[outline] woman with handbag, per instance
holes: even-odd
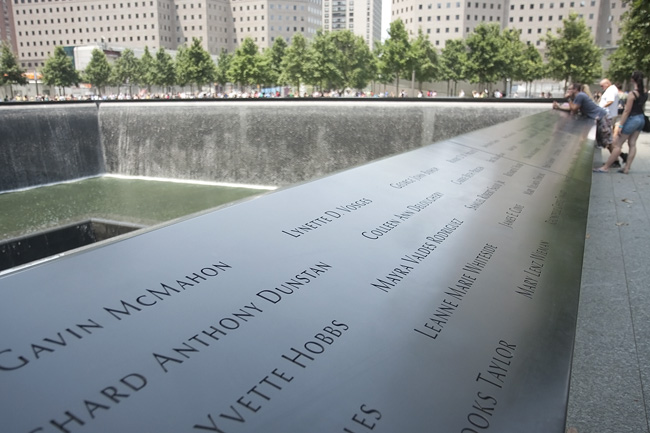
[[[629,148],[629,153],[627,160],[623,169],[619,170],[620,173],[628,174],[632,163],[636,154],[636,141],[645,124],[644,106],[648,96],[644,88],[643,75],[640,71],[636,71],[632,75],[631,79],[634,86],[634,90],[628,94],[624,111],[619,122],[616,126],[618,134],[613,144],[613,150],[605,164],[601,167],[593,170],[594,172],[603,173],[608,172],[610,167],[620,157],[622,145],[627,139]]]

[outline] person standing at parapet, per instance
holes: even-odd
[[[569,111],[575,115],[579,110],[587,117],[596,120],[597,125],[596,134],[596,140],[600,147],[612,147],[612,127],[611,120],[607,115],[607,110],[597,105],[586,93],[581,90],[582,86],[578,83],[573,83],[568,90],[569,108],[561,107],[555,100],[553,103],[553,109],[557,109],[565,111]]]
[[[608,110],[608,116],[612,124],[615,124],[616,117],[618,116],[618,106],[619,102],[618,89],[610,80],[605,78],[600,81],[599,83],[603,93],[599,101],[599,105],[607,110]],[[624,164],[627,158],[627,154],[621,153]],[[617,131],[613,130],[614,139],[615,140]],[[611,155],[612,149],[611,145],[608,149]]]
[[[614,143],[614,147],[612,153],[609,158],[603,166],[593,170],[595,172],[606,173],[612,164],[617,161],[621,151],[622,144],[627,140],[629,148],[629,154],[624,169],[618,171],[628,175],[632,163],[636,154],[636,141],[645,124],[644,108],[648,95],[644,87],[644,79],[643,75],[639,70],[632,74],[632,82],[634,86],[634,90],[628,94],[626,105],[617,128],[620,128],[619,133]]]
[[[606,78],[600,81],[600,86],[603,92],[599,102],[600,106],[608,110],[608,115],[613,121],[618,115],[619,92],[616,85],[612,84],[610,80]]]

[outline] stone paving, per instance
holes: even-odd
[[[593,174],[582,277],[582,282],[568,406],[567,433],[650,433],[648,414],[650,410],[650,134],[642,133],[637,143],[638,152],[629,175],[619,174],[614,168],[608,174],[598,173]],[[596,148],[593,167],[599,167],[608,156],[607,152]],[[623,151],[627,152],[627,144],[623,144]]]

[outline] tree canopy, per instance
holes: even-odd
[[[101,90],[109,81],[111,74],[111,67],[104,52],[98,49],[94,49],[91,54],[91,59],[84,71],[83,78],[89,83],[99,89],[101,95]]]
[[[563,22],[563,27],[558,29],[556,37],[549,31],[544,39],[547,47],[546,56],[548,60],[547,67],[548,75],[552,78],[565,81],[565,90],[570,81],[581,83],[591,83],[602,74],[601,60],[602,50],[596,46],[584,20],[573,11]]]
[[[72,85],[77,86],[80,80],[79,74],[76,70],[72,61],[66,54],[62,46],[55,47],[54,55],[48,58],[42,70],[43,76],[43,82],[47,85],[59,87],[60,91],[64,93],[64,88]]]
[[[161,47],[153,58],[146,46],[141,59],[136,58],[132,50],[126,49],[111,68],[97,51],[83,77],[99,88],[106,83],[103,77],[107,68],[111,70],[110,84],[120,86],[125,85],[156,86],[163,87],[195,85],[201,90],[207,85],[234,83],[244,88],[291,85],[297,93],[303,84],[322,89],[342,90],[347,89],[363,90],[370,82],[395,83],[398,91],[401,79],[417,80],[421,91],[424,82],[447,81],[449,95],[456,94],[457,82],[467,81],[489,87],[503,79],[505,92],[510,80],[529,83],[553,72],[553,77],[589,82],[599,75],[600,50],[593,44],[583,20],[572,14],[565,21],[557,36],[547,35],[549,66],[544,64],[539,51],[534,46],[523,44],[516,29],[501,30],[498,24],[480,24],[466,40],[448,40],[440,52],[433,47],[427,35],[420,29],[416,38],[410,39],[402,21],[398,19],[390,23],[389,38],[382,42],[376,41],[374,53],[370,51],[362,38],[347,30],[329,32],[319,31],[311,42],[300,33],[293,35],[290,46],[280,37],[263,52],[251,38],[244,38],[234,54],[223,50],[216,61],[204,48],[201,40],[193,38],[191,46],[180,46],[174,59]],[[78,82],[79,77],[65,83],[61,77],[70,77],[71,62],[59,46],[45,68],[47,84],[63,86]],[[623,45],[615,55],[626,54]]]
[[[309,75],[308,83],[322,87],[342,90],[347,88],[362,89],[376,77],[376,59],[361,36],[356,36],[349,30],[333,32],[325,32],[319,31],[311,45],[310,65],[311,71]]]
[[[453,40],[447,40],[445,46],[441,52],[440,63],[440,79],[448,81],[448,83],[453,82],[454,86],[453,92],[447,92],[450,93],[456,94],[456,86],[458,82],[466,79],[467,75],[467,53],[464,41],[461,39],[455,39]]]
[[[176,81],[173,59],[165,50],[163,47],[160,47],[157,52],[152,67],[151,77],[152,79],[152,84],[163,87],[170,87],[174,85]]]
[[[398,90],[400,77],[409,76],[413,71],[413,61],[411,49],[411,44],[406,30],[401,18],[391,22],[388,32],[389,37],[382,46],[380,53],[379,69],[384,76],[396,79],[396,86]]]
[[[201,41],[197,38],[193,38],[192,43],[186,52],[186,64],[184,65],[188,71],[188,82],[196,84],[199,87],[214,80],[216,73],[216,66],[210,55],[202,46]]]
[[[467,60],[467,77],[471,83],[486,85],[495,82],[502,77],[501,73],[504,67],[505,47],[500,32],[500,28],[498,24],[488,24],[482,23],[477,26],[472,34],[467,38],[466,43],[468,49]]]
[[[300,85],[309,79],[309,58],[311,54],[308,49],[308,44],[306,39],[300,32],[293,36],[290,46],[286,49],[285,56],[282,63],[283,72],[279,80],[292,84],[296,90],[296,92],[300,92]]]
[[[139,82],[141,74],[141,67],[139,59],[136,58],[134,52],[130,49],[125,49],[121,54],[121,56],[113,63],[110,79],[111,84],[118,86],[118,90],[121,85],[128,85],[130,89],[132,85]]]
[[[412,45],[412,55],[414,64],[415,76],[416,81],[419,83],[419,89],[422,90],[422,83],[436,80],[440,74],[440,67],[437,52],[421,28],[418,31],[418,36]]]
[[[228,75],[231,82],[236,83],[242,86],[247,86],[262,83],[262,57],[257,46],[251,37],[246,37],[240,46],[236,51],[234,56],[230,63]]]
[[[24,76],[25,70],[19,67],[16,57],[7,43],[2,42],[0,45],[0,84],[3,85],[11,83],[20,84],[26,84],[28,79]]]
[[[632,73],[636,70],[642,71],[647,78],[650,74],[650,1],[646,0],[624,0],[624,3],[630,8],[622,15],[621,35],[621,39],[618,43],[618,49],[609,57],[610,67],[607,74],[615,81],[624,82],[628,80]]]

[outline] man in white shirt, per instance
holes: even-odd
[[[611,83],[609,79],[604,78],[600,82],[600,86],[602,89],[603,93],[599,101],[599,105],[608,111],[607,115],[611,120],[613,126],[618,115],[619,96],[617,87]],[[627,158],[627,154],[621,154],[624,164]],[[615,128],[615,135],[619,130]],[[612,151],[611,147],[608,147],[608,151]]]
[[[604,79],[600,81],[600,85],[603,90],[602,98],[600,98],[599,105],[604,108],[608,109],[608,117],[613,120],[614,118],[618,116],[618,105],[619,101],[618,90],[616,86],[611,83],[609,79]]]

